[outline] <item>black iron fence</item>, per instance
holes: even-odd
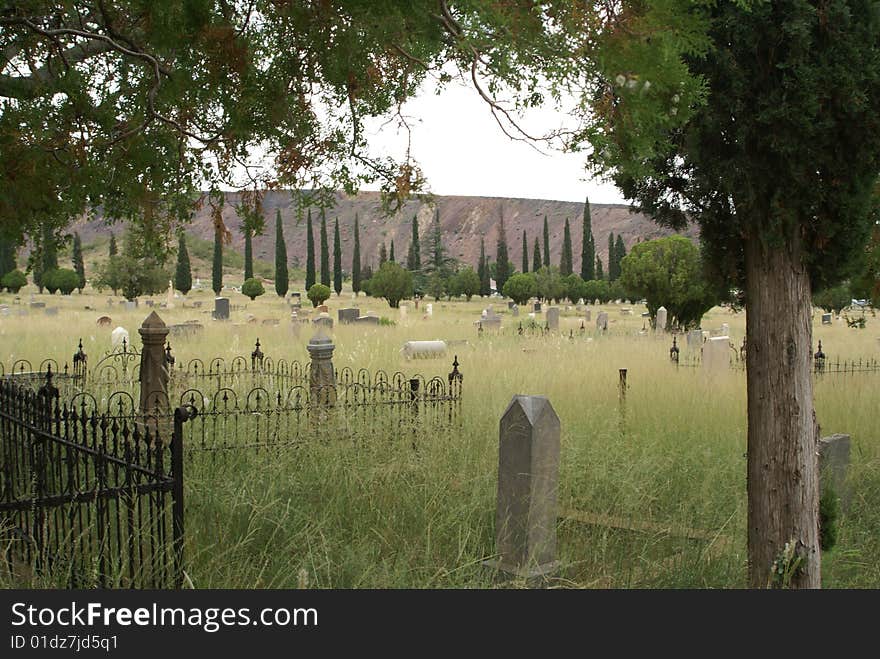
[[[117,417],[62,400],[49,369],[39,390],[13,376],[0,379],[0,546],[7,573],[16,574],[33,569],[55,586],[83,588],[95,587],[164,588],[179,586],[182,573],[183,521],[182,498],[183,459],[179,443],[174,444],[157,424],[141,423],[130,417]]]

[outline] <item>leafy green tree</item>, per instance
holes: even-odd
[[[289,289],[289,282],[288,259],[285,239],[283,232],[283,227],[280,209],[276,209],[276,226],[275,249],[275,268],[274,279],[276,294],[280,297],[284,297],[287,293]]]
[[[615,240],[614,250],[615,270],[617,271],[619,279],[621,269],[621,263],[626,254],[626,248],[621,235],[619,233]]]
[[[854,277],[851,283],[852,296],[858,299],[868,299],[875,309],[880,308],[880,182],[875,192],[875,205],[874,216],[878,218],[875,222],[870,238],[865,248],[863,256],[863,265]]]
[[[523,230],[522,239],[522,273],[528,273],[529,270],[528,247],[527,239],[525,230]]]
[[[306,235],[306,249],[307,253],[306,272],[305,285],[307,292],[316,282],[315,249],[311,213],[311,208],[307,212]]]
[[[595,275],[597,280],[604,280],[604,274],[603,263],[600,257],[597,254],[596,258]]]
[[[17,269],[16,254],[16,244],[10,239],[0,233],[0,279],[4,275]]]
[[[222,290],[223,284],[223,236],[220,228],[215,228],[214,237],[214,245],[212,267],[212,288],[216,296],[219,296]]]
[[[818,484],[811,361],[811,290],[832,285],[852,274],[853,254],[864,245],[870,226],[873,187],[880,169],[880,132],[875,128],[880,109],[880,25],[873,0],[832,0],[820,3],[790,0],[770,3],[719,2],[704,5],[694,14],[708,24],[709,47],[692,51],[682,59],[692,80],[704,85],[704,102],[687,105],[675,96],[667,96],[667,115],[675,108],[689,116],[663,131],[649,130],[658,148],[649,158],[620,147],[625,138],[596,155],[618,171],[616,181],[627,197],[664,224],[680,229],[689,221],[696,222],[715,276],[743,291],[747,310],[748,470],[748,549],[749,583],[753,588],[779,584],[773,568],[795,540],[790,587],[820,587],[820,549],[818,533]],[[648,123],[636,127],[644,136]]]
[[[0,286],[5,287],[11,294],[17,294],[21,288],[27,285],[26,275],[17,269],[8,272],[0,278]]]
[[[813,304],[823,309],[824,311],[838,315],[853,302],[849,284],[841,284],[839,285],[826,288],[813,294]]]
[[[40,238],[35,250],[31,254],[29,258],[29,264],[32,270],[34,283],[42,294],[44,286],[43,274],[58,269],[57,244],[52,222],[48,219],[43,219],[40,225]]]
[[[569,221],[566,217],[564,228],[564,234],[560,260],[560,274],[565,277],[573,273],[573,259],[572,242]]]
[[[537,295],[536,273],[520,273],[512,276],[507,280],[501,294],[505,297],[511,298],[516,304],[521,305],[527,304],[529,300]]]
[[[467,301],[471,300],[472,296],[480,294],[480,279],[478,274],[470,267],[466,267],[455,274],[452,287],[456,295],[464,295]]]
[[[495,274],[496,286],[496,290],[502,291],[505,283],[510,276],[511,272],[508,255],[508,249],[504,227],[503,216],[500,221],[499,234],[496,253],[496,270]]]
[[[93,286],[99,291],[109,287],[117,290],[121,289],[122,295],[129,301],[133,300],[142,295],[158,293],[166,289],[169,278],[167,273],[149,257],[137,257],[128,251],[110,258],[100,266],[96,275],[93,279]]]
[[[414,215],[412,221],[412,234],[411,241],[407,258],[407,270],[414,272],[421,270],[420,244],[419,231],[417,216]]]
[[[379,262],[380,268],[388,259],[387,250],[385,242],[383,241],[380,246],[379,251]]]
[[[394,242],[393,237],[390,242],[389,256],[389,260],[394,261],[396,262],[395,253]]]
[[[335,221],[334,234],[334,275],[333,279],[335,291],[338,297],[342,290],[343,277],[342,266],[342,252],[338,216]]]
[[[620,275],[620,273],[616,259],[615,241],[613,232],[610,232],[608,239],[608,280],[612,282],[616,280]]]
[[[352,263],[352,289],[356,296],[357,296],[361,289],[361,264],[360,249],[359,228],[358,215],[355,213],[354,234],[354,239]]]
[[[313,285],[312,287],[308,289],[307,294],[308,299],[313,303],[313,307],[317,307],[324,303],[331,296],[331,291],[329,287],[323,284],[318,283]]]
[[[636,244],[623,261],[620,282],[624,290],[646,300],[647,309],[652,319],[656,317],[657,308],[664,306],[668,311],[667,324],[669,328],[677,327],[684,329],[699,327],[702,315],[720,301],[703,274],[704,268],[698,248],[684,236],[671,236]]]
[[[571,273],[568,275],[563,277],[564,293],[565,298],[569,300],[572,304],[576,303],[583,295],[584,282],[577,273]]]
[[[186,296],[192,288],[192,278],[190,260],[186,243],[185,232],[179,231],[177,262],[175,270],[174,287]]]
[[[439,301],[444,296],[445,296],[449,287],[448,282],[441,270],[434,270],[428,278],[427,289],[428,294],[432,296]]]
[[[115,235],[112,231],[110,234],[110,238],[108,250],[108,256],[110,257],[114,256],[118,254],[118,248],[116,240]]]
[[[550,250],[549,229],[548,224],[547,217],[545,214],[544,218],[543,229],[543,239],[544,243],[543,248],[543,263],[544,267],[550,267]]]
[[[554,265],[549,267],[543,267],[534,273],[537,291],[537,295],[544,300],[557,302],[565,297],[565,287],[563,279],[558,270]]]
[[[249,298],[253,301],[256,297],[263,295],[265,291],[264,287],[260,279],[255,278],[251,278],[244,281],[241,288],[241,293]]]
[[[72,259],[74,270],[78,277],[78,284],[76,288],[78,288],[80,295],[86,283],[84,263],[83,259],[82,246],[79,234],[74,232]]]
[[[585,200],[583,219],[582,248],[582,256],[581,276],[582,280],[587,281],[594,279],[595,275],[595,245],[592,233],[591,214],[589,199]]]
[[[412,274],[398,264],[387,260],[370,279],[370,295],[383,298],[387,300],[391,308],[398,308],[400,300],[412,297],[413,293],[413,281]]]
[[[75,270],[64,268],[59,268],[51,271],[44,273],[44,284],[53,295],[57,289],[63,295],[69,295],[78,288],[79,278]]]

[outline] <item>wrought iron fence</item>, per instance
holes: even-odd
[[[38,391],[14,377],[0,378],[0,546],[7,570],[35,569],[58,585],[81,588],[95,587],[162,588],[180,586],[183,532],[182,487],[182,453],[157,424],[141,423],[130,417],[118,417],[63,400],[49,370]]]

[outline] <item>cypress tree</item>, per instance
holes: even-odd
[[[435,210],[434,220],[432,224],[431,243],[433,267],[435,271],[441,270],[443,266],[444,254],[444,249],[442,243],[442,234],[439,219],[439,210]]]
[[[550,267],[550,252],[549,231],[547,219],[547,215],[544,216],[543,233],[544,247],[543,262],[543,266]]]
[[[278,296],[284,297],[288,291],[289,287],[289,279],[286,244],[283,234],[283,229],[280,209],[276,209],[276,216],[275,275],[275,288]]]
[[[321,269],[320,276],[320,282],[329,288],[331,284],[331,278],[329,256],[329,248],[325,215],[322,209],[320,235],[320,265]]]
[[[615,266],[618,279],[622,273],[622,268],[621,264],[623,259],[626,255],[626,250],[625,245],[620,234],[618,234],[615,243]]]
[[[386,244],[384,242],[380,245],[379,256],[379,267],[381,267],[388,259]]]
[[[417,271],[421,269],[420,250],[420,242],[417,216],[414,215],[412,221],[412,236],[407,261],[407,269],[411,271]]]
[[[356,296],[357,296],[361,289],[361,266],[360,253],[359,230],[359,223],[358,216],[356,213],[354,227],[354,240],[352,264],[352,289]]]
[[[175,288],[185,295],[192,289],[192,279],[190,261],[186,244],[184,231],[180,231],[178,248],[177,261],[175,272]]]
[[[571,236],[569,220],[566,217],[564,228],[564,233],[561,258],[560,263],[560,272],[562,276],[566,276],[572,274],[573,270],[573,257]]]
[[[307,234],[306,238],[307,246],[307,257],[306,272],[305,287],[307,292],[316,282],[315,261],[314,241],[311,214],[310,208],[307,214]]]
[[[41,234],[40,243],[37,250],[31,257],[31,262],[33,266],[33,281],[38,287],[40,293],[42,293],[44,288],[43,281],[43,274],[58,268],[57,257],[57,250],[52,229],[49,221],[44,221],[41,226]]]
[[[212,289],[218,297],[222,291],[223,269],[223,258],[222,253],[223,251],[221,230],[215,228],[214,247],[212,270]]]
[[[614,236],[613,232],[610,232],[608,240],[608,254],[607,258],[608,270],[608,277],[609,281],[615,281],[619,275],[619,270],[617,269],[616,252]]]
[[[488,296],[490,293],[490,289],[488,265],[486,260],[484,239],[481,238],[480,256],[478,264],[478,275],[480,279],[480,296]]]
[[[338,216],[335,221],[334,236],[334,273],[333,280],[335,293],[339,296],[342,289],[342,258],[340,234]]]
[[[86,282],[84,265],[81,241],[79,234],[75,232],[74,235],[72,256],[73,268],[78,277],[78,289],[80,294],[81,294]]]
[[[510,275],[510,265],[508,257],[508,248],[506,242],[506,238],[503,219],[503,216],[500,221],[499,236],[497,243],[496,262],[496,290],[501,291],[503,287]]]
[[[528,267],[529,263],[528,258],[528,246],[527,241],[526,232],[527,231],[523,230],[522,239],[522,273],[528,273]]]
[[[581,278],[585,281],[589,281],[595,279],[595,245],[592,233],[591,220],[591,210],[588,198],[585,202],[583,218],[582,251],[582,259]]]
[[[390,261],[394,262],[396,261],[395,256],[394,240],[392,239],[390,243],[389,258]]]
[[[541,257],[539,241],[538,237],[535,237],[534,244],[532,266],[532,271],[537,272],[542,266],[542,261]]]
[[[604,279],[603,263],[601,259],[598,255],[596,258],[595,277],[598,281]]]
[[[109,251],[108,255],[112,257],[118,254],[118,249],[116,240],[115,235],[111,232],[110,236]]]
[[[245,221],[242,226],[242,230],[244,234],[244,281],[253,278],[253,266],[252,243],[252,231],[247,221]]]

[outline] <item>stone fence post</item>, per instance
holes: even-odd
[[[819,440],[819,456],[818,460],[821,483],[832,489],[840,499],[841,509],[844,513],[848,510],[852,495],[852,487],[848,480],[848,472],[850,461],[850,434],[835,434]]]
[[[169,374],[166,365],[166,358],[164,347],[169,330],[154,310],[145,320],[138,330],[143,342],[140,367],[140,414],[146,417],[154,414],[157,409],[163,413],[168,413],[168,382]]]
[[[327,407],[335,405],[336,400],[336,379],[332,359],[333,352],[335,348],[331,338],[326,335],[323,331],[319,330],[317,334],[310,339],[307,349],[310,356],[309,386],[311,403]]]
[[[500,422],[498,482],[496,520],[496,552],[499,556],[497,560],[488,561],[484,564],[497,571],[529,581],[544,580],[556,571],[559,564],[556,558],[556,537],[558,478],[560,451],[560,421],[547,397],[517,395],[512,399]]]

